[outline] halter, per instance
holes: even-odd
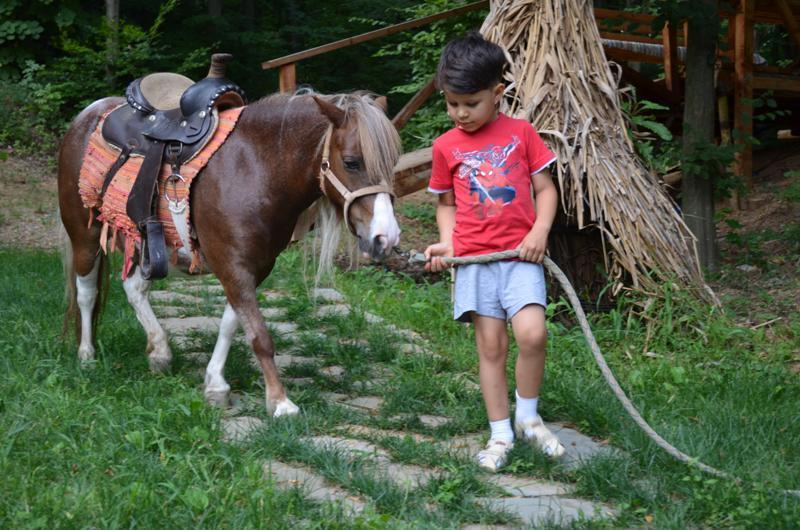
[[[393,199],[395,196],[393,189],[384,183],[364,187],[351,192],[338,178],[331,169],[331,165],[329,160],[331,139],[333,130],[333,125],[329,125],[325,136],[320,171],[320,187],[325,195],[324,186],[324,181],[326,177],[344,199],[345,203],[343,209],[345,221],[352,234],[357,236],[356,232],[350,221],[349,214],[349,209],[353,201],[358,198],[367,195],[382,193],[388,193]]]

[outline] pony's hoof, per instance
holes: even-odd
[[[229,407],[231,403],[230,398],[230,390],[206,390],[204,393],[204,397],[207,403],[213,406],[220,408],[225,408]]]
[[[172,359],[171,355],[154,355],[152,354],[148,356],[148,360],[150,371],[154,373],[163,373],[169,370],[171,365]]]
[[[290,399],[286,398],[276,404],[275,409],[273,413],[273,417],[290,416],[298,414],[300,410],[298,406],[293,403]],[[269,409],[269,403],[268,406]]]
[[[78,358],[82,366],[90,364],[95,361],[95,351],[93,347],[86,348],[78,348]]]
[[[80,365],[81,369],[88,370],[92,370],[96,368],[98,363],[96,359],[92,358],[86,359],[81,358],[79,361],[80,361]]]

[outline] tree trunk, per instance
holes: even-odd
[[[719,22],[716,0],[696,0],[697,12],[688,20],[688,45],[686,61],[686,82],[683,124],[683,149],[685,158],[693,159],[693,153],[714,143],[715,117],[714,69]],[[718,269],[718,254],[716,244],[714,217],[713,168],[705,168],[695,158],[695,163],[683,170],[682,193],[682,206],[684,220],[697,239],[698,253],[701,265],[709,271],[714,272]]]
[[[113,87],[115,79],[114,63],[116,62],[119,52],[119,17],[120,5],[119,0],[105,0],[106,14],[106,19],[108,27],[108,33],[106,45],[106,81],[110,87]]]

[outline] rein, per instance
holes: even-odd
[[[351,191],[345,186],[332,170],[329,158],[330,154],[330,147],[333,130],[333,126],[331,123],[326,132],[320,169],[320,187],[324,195],[326,195],[324,187],[324,183],[326,178],[334,187],[344,200],[343,215],[348,228],[353,235],[358,236],[350,220],[349,213],[349,208],[356,199],[363,196],[381,193],[388,193],[392,198],[396,197],[391,187],[384,183],[377,185],[371,185]]]

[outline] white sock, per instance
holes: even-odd
[[[514,435],[510,420],[510,418],[506,418],[501,420],[489,422],[491,433],[490,439],[495,440],[499,440],[510,444],[514,439]]]
[[[538,396],[531,398],[524,398],[519,395],[518,391],[515,391],[516,399],[515,422],[520,422],[532,419],[537,416]]]

